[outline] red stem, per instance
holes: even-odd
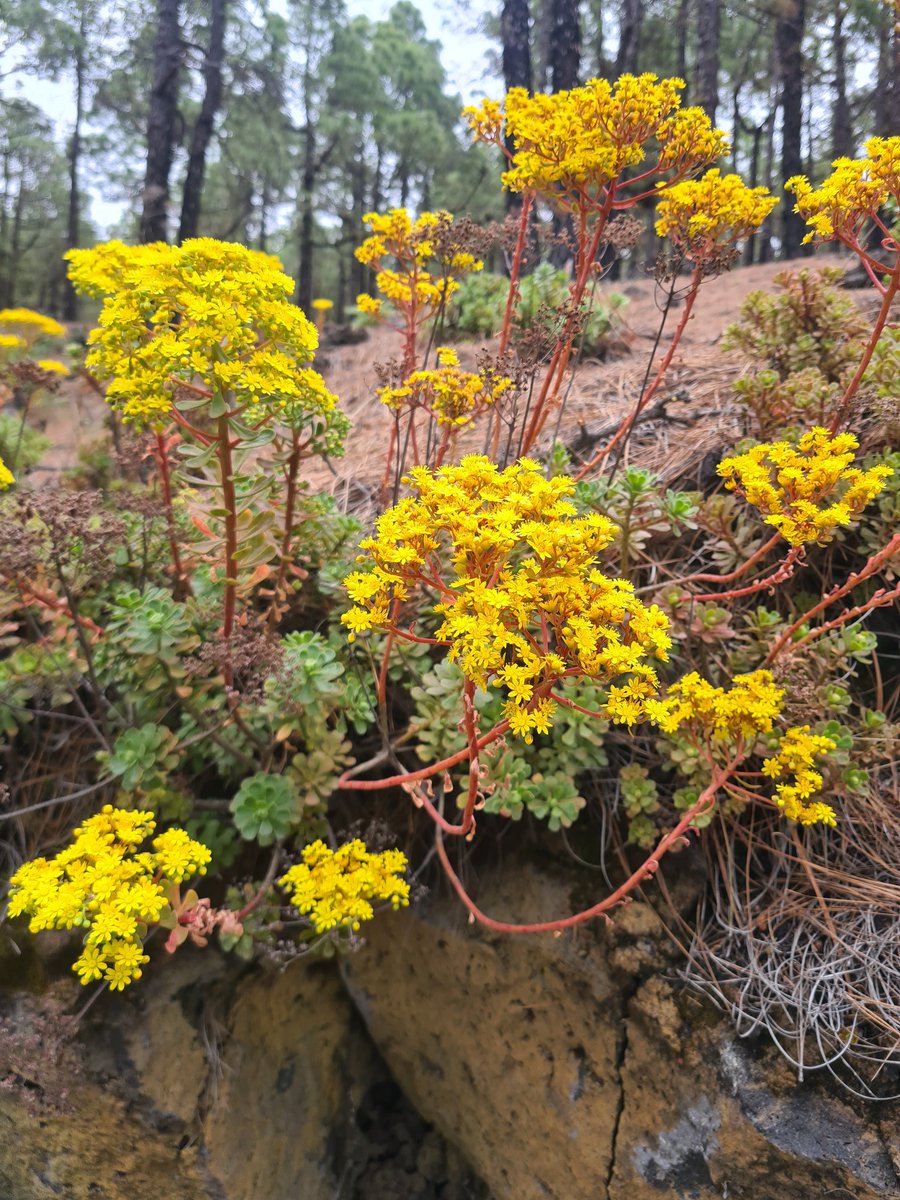
[[[834,588],[818,603],[797,619],[781,636],[774,644],[768,654],[764,665],[770,665],[800,627],[834,602],[850,592],[860,583],[874,574],[896,553],[900,552],[900,533],[896,533],[883,549],[869,558],[860,571],[851,575],[844,584]]]
[[[292,449],[287,468],[284,525],[280,553],[279,569],[273,588],[273,597],[268,616],[269,634],[274,635],[277,626],[279,606],[284,588],[291,549],[293,526],[297,492],[297,482],[301,457],[300,432],[292,429]]]
[[[612,450],[630,431],[641,412],[659,388],[671,363],[683,333],[691,316],[701,280],[701,267],[695,266],[691,279],[688,293],[685,299],[683,312],[668,349],[655,376],[645,389],[632,412],[607,445],[597,452],[574,476],[576,481],[581,479],[607,456]]]
[[[603,900],[587,909],[566,918],[529,924],[516,924],[497,921],[483,913],[469,896],[451,865],[444,844],[440,826],[436,830],[436,849],[444,869],[455,891],[473,918],[486,927],[497,932],[512,934],[523,934],[559,931],[576,926],[605,913],[611,908],[623,902],[628,895],[654,875],[663,856],[687,831],[696,817],[700,816],[714,804],[716,793],[744,756],[739,754],[725,767],[716,772],[712,781],[673,829],[662,838],[654,851],[628,879]]]
[[[500,357],[507,352],[512,315],[518,290],[518,283],[527,235],[528,223],[533,202],[533,193],[529,191],[523,194],[518,235],[510,268],[509,287],[498,351]]]
[[[341,776],[336,785],[336,790],[359,790],[374,791],[421,781],[427,779],[460,763],[470,756],[472,748],[468,744],[465,748],[437,763],[419,770],[377,780],[356,780],[348,777],[348,772]],[[504,720],[475,742],[475,751],[479,752],[503,736],[508,731],[509,722]]]
[[[534,444],[546,421],[548,398],[556,393],[567,368],[574,340],[574,334],[557,346],[548,368],[527,430],[523,438],[520,453],[525,456]],[[615,187],[612,183],[607,194],[607,198],[599,211],[589,246],[580,245],[578,267],[575,281],[570,294],[570,303],[577,309],[583,300],[591,269],[595,260],[603,232],[613,206]]]
[[[719,575],[708,573],[700,573],[688,576],[678,581],[680,585],[697,582],[722,583],[729,583],[741,577],[781,540],[781,533],[776,533],[740,566],[730,573]]]
[[[884,606],[891,603],[900,597],[900,583],[888,592],[879,588],[868,601],[843,612],[836,618],[810,631],[792,645],[795,650],[825,633],[837,628],[851,620],[868,612],[875,608]]]
[[[839,429],[845,420],[850,403],[857,391],[870,362],[879,339],[887,321],[893,301],[900,288],[900,256],[891,277],[891,281],[884,293],[878,316],[860,362],[839,403],[828,430],[833,434]]]
[[[733,589],[720,593],[715,593],[691,595],[690,600],[700,602],[713,602],[721,600],[740,598],[773,587],[791,577],[795,566],[801,555],[802,546],[791,549],[781,564],[768,576],[742,588]]]
[[[234,625],[238,576],[237,549],[237,503],[233,472],[232,448],[227,414],[218,419],[217,454],[220,468],[225,518],[224,568],[225,572],[224,587],[222,638],[227,644],[232,636]],[[230,687],[233,680],[233,671],[229,652],[224,671],[226,686]]]
[[[173,510],[173,499],[167,441],[162,429],[156,428],[155,433],[156,448],[154,456],[159,470],[164,502],[167,530],[175,577],[175,595],[178,600],[190,593],[190,584],[182,563],[178,543]]]

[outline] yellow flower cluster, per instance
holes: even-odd
[[[789,729],[781,739],[777,753],[763,762],[762,773],[776,781],[786,775],[794,776],[794,783],[778,783],[776,790],[776,802],[788,818],[804,825],[819,823],[836,826],[834,808],[822,802],[807,803],[808,799],[821,787],[824,778],[813,766],[816,756],[835,750],[837,745],[830,738],[811,734],[809,725]]]
[[[675,733],[686,725],[698,739],[734,744],[739,738],[750,748],[758,737],[772,732],[774,722],[781,712],[784,691],[775,685],[772,673],[766,670],[758,670],[748,674],[735,676],[729,689],[716,687],[692,671],[672,686],[663,700],[648,699],[645,703],[646,714],[665,733]],[[776,789],[776,802],[788,818],[806,825],[816,823],[836,825],[833,809],[823,802],[805,803],[822,784],[822,776],[812,768],[815,756],[837,748],[831,739],[810,734],[808,726],[790,728],[780,739],[776,754],[764,760],[761,773],[774,780],[792,774],[794,783],[779,783]]]
[[[727,246],[732,245],[756,231],[779,201],[765,187],[749,188],[736,173],[722,177],[718,169],[710,169],[697,181],[688,180],[674,184],[667,189],[657,208],[656,232],[660,236],[668,236],[675,245],[685,251],[687,257],[696,262]]]
[[[15,478],[0,456],[0,491],[5,490],[15,483]]]
[[[871,138],[865,144],[866,156],[860,159],[839,158],[833,162],[833,173],[817,188],[813,188],[805,176],[794,176],[786,182],[785,188],[795,194],[797,201],[795,209],[807,222],[811,230],[803,240],[810,242],[817,237],[829,240],[836,238],[852,243],[858,238],[861,227],[892,199],[900,205],[900,136]]]
[[[69,368],[63,363],[57,360],[49,359],[41,359],[36,361],[36,365],[43,370],[52,374],[57,374],[64,377],[70,374]]]
[[[894,473],[888,465],[877,465],[867,470],[850,467],[858,442],[852,434],[846,433],[833,436],[824,428],[816,427],[802,436],[795,448],[786,442],[761,443],[743,454],[723,460],[717,468],[728,489],[736,491],[763,514],[766,523],[776,528],[791,546],[828,542],[836,527],[848,525],[883,488],[886,480]]]
[[[452,349],[441,348],[437,351],[439,366],[433,370],[421,370],[411,373],[403,385],[378,388],[377,393],[384,404],[391,409],[420,408],[433,415],[439,424],[453,426],[465,425],[497,402],[512,386],[512,379],[487,373],[470,373],[460,369],[458,357]]]
[[[15,329],[21,342],[27,344],[42,337],[64,337],[67,331],[63,325],[51,318],[25,308],[5,308],[0,311],[0,327]]]
[[[11,334],[0,334],[0,350],[10,350],[27,348],[28,344],[27,340],[19,335]]]
[[[422,213],[414,222],[405,208],[395,208],[385,214],[369,213],[362,217],[372,233],[355,252],[358,260],[376,271],[376,288],[397,309],[413,309],[422,321],[439,310],[458,288],[457,277],[482,269],[483,263],[468,253],[443,254],[435,244],[434,235],[440,225],[449,226],[453,217],[445,211]],[[381,301],[364,294],[357,297],[357,305],[361,311],[374,315],[380,311]]]
[[[581,87],[548,95],[517,88],[509,90],[502,106],[491,99],[463,111],[476,139],[502,146],[505,136],[511,136],[514,149],[510,168],[502,178],[510,191],[536,190],[570,206],[583,206],[620,177],[624,171],[644,163],[651,144],[655,163],[640,176],[671,173],[674,180],[713,163],[728,148],[724,133],[714,128],[701,108],[680,109],[680,92],[685,84],[679,79],[659,80],[655,74],[623,75],[614,84],[604,79],[592,79]]]
[[[278,883],[291,897],[291,902],[301,913],[309,916],[317,935],[343,925],[357,931],[361,922],[374,917],[373,902],[390,901],[394,908],[409,905],[409,884],[401,877],[407,866],[406,855],[394,848],[380,853],[369,853],[362,841],[355,839],[331,851],[320,839],[303,849],[301,862],[288,870]]]
[[[180,386],[197,384],[235,407],[261,408],[296,417],[298,410],[323,417],[334,408],[335,400],[316,373],[303,365],[311,360],[317,345],[316,329],[290,300],[293,286],[275,257],[232,244],[201,237],[173,247],[159,243],[131,248],[115,241],[87,250],[69,251],[69,274],[76,289],[105,298],[97,329],[91,332],[87,367],[109,381],[108,400],[129,421],[141,422],[160,418],[168,412]]]
[[[717,741],[753,738],[772,731],[774,720],[780,715],[784,691],[775,685],[772,673],[766,670],[758,670],[748,674],[736,675],[728,689],[714,686],[695,672],[689,673],[670,687],[665,698],[660,700],[651,699],[645,702],[646,715],[666,733],[676,733],[683,725],[691,725],[695,731]]]
[[[372,562],[371,570],[352,573],[345,582],[354,606],[342,618],[352,635],[394,623],[396,607],[421,587],[440,593],[434,609],[444,620],[434,635],[472,683],[504,687],[507,697],[503,712],[512,732],[530,742],[534,731],[547,732],[556,707],[548,691],[561,677],[579,675],[603,682],[630,677],[609,691],[608,712],[613,720],[630,724],[641,717],[643,699],[656,692],[657,678],[646,657],[666,661],[670,643],[666,616],[655,606],[641,604],[628,581],[608,578],[595,567],[597,555],[611,543],[617,528],[606,518],[594,513],[579,518],[569,498],[575,483],[566,476],[545,479],[539,464],[526,459],[502,470],[484,456],[467,456],[459,466],[448,466],[433,474],[426,468],[415,469],[407,481],[419,495],[405,498],[378,518],[375,535],[360,544]]]
[[[142,947],[148,926],[157,923],[167,904],[165,884],[179,883],[190,874],[204,874],[211,857],[209,850],[180,829],[170,829],[152,840],[152,852],[139,849],[155,829],[155,819],[151,812],[117,809],[108,805],[74,831],[74,842],[51,859],[37,858],[22,865],[11,879],[9,916],[30,915],[30,930],[84,928],[84,950],[73,966],[83,985],[103,977],[113,990],[120,990],[141,976],[141,966],[149,960]]]

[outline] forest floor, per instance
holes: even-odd
[[[658,471],[665,482],[690,486],[708,453],[726,449],[740,433],[740,413],[731,399],[731,385],[746,367],[743,355],[721,350],[723,330],[738,318],[744,298],[755,289],[772,290],[774,277],[786,269],[812,265],[848,268],[854,264],[845,257],[820,253],[815,259],[741,267],[703,284],[694,311],[665,381],[665,393],[673,398],[663,416],[638,426],[627,448],[631,459]],[[357,508],[365,496],[373,497],[380,480],[390,429],[390,417],[375,395],[378,382],[375,365],[399,354],[399,335],[384,327],[371,330],[368,340],[352,346],[326,347],[316,362],[352,422],[344,457],[327,466],[318,462],[309,464],[308,481],[315,489],[332,492],[344,503]],[[665,295],[650,278],[610,285],[629,299],[606,360],[586,359],[579,364],[558,425],[560,439],[568,444],[578,440],[582,430],[620,419],[631,409],[640,391],[658,329]],[[31,418],[51,442],[34,482],[52,482],[62,472],[77,465],[80,453],[102,436],[106,405],[83,379],[73,379],[36,405]],[[463,367],[473,369],[482,343],[466,342],[456,345]],[[664,354],[679,317],[677,305],[670,312],[656,358]],[[460,440],[460,449],[479,452],[482,440],[474,434]],[[556,417],[544,441],[549,442],[556,431]]]

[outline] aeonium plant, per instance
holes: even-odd
[[[214,906],[190,887],[182,896],[181,885],[193,876],[205,875],[211,860],[211,850],[176,826],[154,836],[156,821],[152,812],[106,807],[75,830],[72,843],[50,859],[37,858],[24,863],[11,879],[8,916],[27,916],[32,934],[50,929],[82,931],[83,947],[72,967],[84,986],[96,981],[119,991],[140,978],[150,958],[144,945],[156,928],[170,930],[164,947],[171,954],[188,939],[203,947],[215,931],[233,939],[242,935],[242,922],[268,896],[271,880],[239,911]],[[353,840],[332,851],[319,840],[307,846],[278,883],[309,933],[319,938],[356,930],[375,913],[374,905],[384,901],[396,908],[409,902],[409,885],[403,877],[407,859],[398,849],[371,854],[359,840]]]
[[[222,638],[227,641],[234,631],[238,590],[270,579],[273,612],[277,612],[289,584],[291,553],[299,511],[300,471],[305,458],[340,454],[347,422],[320,376],[310,365],[318,343],[317,329],[290,300],[294,285],[274,256],[212,239],[198,237],[173,247],[160,243],[130,248],[119,242],[69,252],[70,278],[77,289],[104,299],[98,326],[89,336],[88,369],[107,384],[106,399],[125,422],[152,428],[169,527],[173,570],[182,593],[190,589],[189,565],[183,562],[173,514],[174,494],[171,453],[177,447],[193,487],[216,492],[214,501],[194,514],[195,523],[207,537],[206,553],[217,557],[223,580]],[[249,464],[249,455],[267,445],[273,446],[276,472],[263,475]]]
[[[359,779],[360,768],[347,772],[338,785],[356,791],[402,786],[434,822],[438,855],[454,887],[474,917],[496,930],[519,933],[562,929],[607,912],[657,870],[660,858],[709,813],[719,791],[744,800],[765,799],[761,780],[778,780],[774,797],[766,801],[800,824],[835,822],[830,806],[810,798],[823,781],[814,764],[836,744],[801,725],[780,730],[785,695],[768,666],[735,677],[729,686],[717,687],[691,672],[662,695],[656,665],[667,663],[671,642],[666,614],[638,598],[631,582],[609,576],[600,567],[599,556],[611,544],[616,528],[598,513],[580,517],[570,499],[576,486],[568,476],[545,478],[538,464],[527,459],[502,470],[482,456],[469,456],[458,467],[413,470],[406,481],[413,493],[378,518],[375,535],[361,543],[363,569],[349,575],[345,585],[354,605],[343,617],[352,638],[387,630],[384,655],[377,673],[379,701],[385,705],[391,653],[403,642],[428,645],[460,668],[465,748],[424,767],[379,779]],[[451,866],[443,836],[473,837],[477,813],[484,805],[481,761],[507,736],[528,742],[549,730],[560,705],[629,728],[647,720],[666,734],[679,734],[705,764],[709,782],[639,868],[612,895],[574,916],[522,925],[494,921],[476,907]],[[469,769],[459,822],[449,820],[442,809],[450,771],[462,763]],[[504,696],[500,719],[484,731],[474,693],[495,687]],[[568,682],[601,686],[604,699],[598,710],[588,710],[565,694]],[[760,762],[760,771],[740,770],[753,758]],[[428,633],[419,628],[422,615],[429,616]],[[769,588],[770,578],[749,587]],[[881,478],[865,481],[877,491]],[[846,461],[831,482],[837,485]]]

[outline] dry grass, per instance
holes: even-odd
[[[678,481],[689,487],[708,453],[728,448],[740,431],[740,413],[731,400],[731,384],[746,366],[741,355],[723,353],[719,344],[726,326],[738,318],[741,305],[750,291],[772,287],[772,278],[789,266],[813,265],[805,260],[796,264],[776,263],[737,269],[703,285],[693,317],[666,380],[663,391],[683,397],[670,405],[667,418],[639,426],[629,444],[627,459],[655,470],[666,484]],[[556,432],[565,443],[578,435],[579,429],[625,416],[639,396],[661,317],[661,294],[652,278],[619,285],[630,301],[624,312],[625,326],[609,361],[584,360],[572,378],[559,412],[551,418],[541,449],[547,450]],[[310,483],[337,495],[364,496],[379,486],[392,418],[377,400],[375,363],[386,362],[399,351],[398,335],[381,327],[363,344],[327,350],[323,374],[353,423],[343,460],[333,463],[334,472],[318,464],[309,468]],[[459,452],[481,452],[483,434],[474,430],[459,439]],[[480,345],[469,343],[457,347],[463,367],[473,369]],[[847,260],[829,254],[816,256],[814,266],[849,266]],[[678,315],[674,308],[660,343],[663,352]]]
[[[838,828],[797,830],[768,815],[750,821],[727,819],[704,839],[709,867],[709,882],[689,936],[688,981],[728,1011],[742,1037],[764,1031],[803,1078],[804,1072],[827,1069],[851,1090],[866,1098],[900,1096],[900,829],[896,820],[897,772],[889,770],[869,794],[833,797],[838,813]]]

